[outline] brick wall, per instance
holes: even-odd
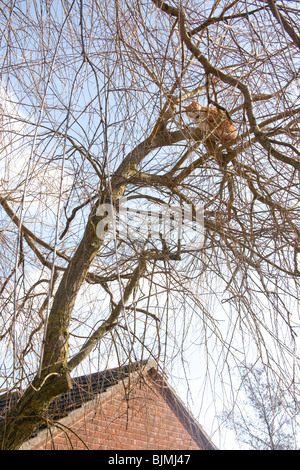
[[[161,395],[150,382],[138,381],[138,383],[129,384],[125,394],[124,384],[118,384],[111,392],[107,391],[96,400],[81,408],[74,411],[66,418],[60,421],[64,427],[60,429],[52,429],[52,437],[48,431],[41,431],[38,436],[27,443],[25,448],[36,450],[45,449],[61,450],[74,449],[117,450],[199,450],[199,447]]]

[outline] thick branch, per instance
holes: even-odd
[[[280,12],[277,7],[276,2],[277,1],[271,0],[267,0],[267,3],[273,15],[276,19],[277,21],[282,27],[290,37],[295,45],[300,49],[300,38],[295,31],[288,21],[286,19]]]
[[[256,9],[249,12],[245,12],[231,15],[225,15],[223,11],[218,17],[213,17],[206,20],[200,25],[189,32],[190,37],[202,31],[211,25],[223,21],[223,22],[227,22],[234,19],[240,18],[247,17],[264,9],[264,7],[260,7]]]
[[[55,371],[66,364],[68,349],[69,325],[73,308],[79,291],[88,273],[88,270],[97,254],[102,242],[97,236],[96,231],[96,226],[100,218],[96,216],[97,205],[95,205],[90,215],[85,232],[79,245],[62,278],[58,288],[55,294],[47,325],[47,329],[44,347],[44,352],[42,366],[42,375]]]

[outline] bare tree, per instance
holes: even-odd
[[[297,428],[300,424],[296,422],[299,415],[299,403],[290,402],[288,394],[283,394],[282,390],[272,384],[267,376],[266,371],[254,366],[252,369],[242,368],[240,372],[241,378],[241,384],[240,391],[244,396],[237,407],[223,414],[222,418],[225,422],[225,426],[233,429],[237,436],[238,441],[246,445],[246,448],[253,450],[297,450]]]
[[[297,396],[298,373],[296,331],[299,326],[298,297],[299,275],[299,149],[299,35],[297,2],[198,0],[167,3],[158,0],[105,2],[76,0],[38,1],[4,1],[1,13],[2,144],[1,153],[1,360],[1,389],[20,392],[20,399],[0,425],[1,448],[17,449],[43,420],[48,406],[55,397],[71,387],[70,374],[89,357],[117,357],[122,361],[153,356],[166,368],[191,348],[191,342],[201,349],[204,369],[213,385],[237,362],[259,358],[292,395]],[[146,212],[154,206],[204,207],[204,240],[196,249],[178,238],[122,236],[114,224],[107,232],[110,206],[118,213],[122,196]],[[183,109],[194,98],[203,106],[213,107],[235,127],[236,137],[230,147],[211,130],[191,123]]]

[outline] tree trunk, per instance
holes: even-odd
[[[67,391],[72,388],[70,374],[66,371],[62,374],[54,374],[49,376],[42,380],[37,378],[32,383],[27,389],[17,404],[8,414],[5,421],[1,424],[0,431],[0,450],[16,450],[27,440],[28,440],[37,427],[42,424],[45,420],[43,416],[48,407],[55,397]]]

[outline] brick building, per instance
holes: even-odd
[[[49,426],[45,429],[41,429],[28,441],[22,446],[20,450],[82,450],[86,449],[97,450],[215,450],[216,448],[199,424],[192,416],[159,372],[154,362],[150,360],[142,363],[137,363],[73,379],[73,389],[60,396],[54,401],[49,409]]]

